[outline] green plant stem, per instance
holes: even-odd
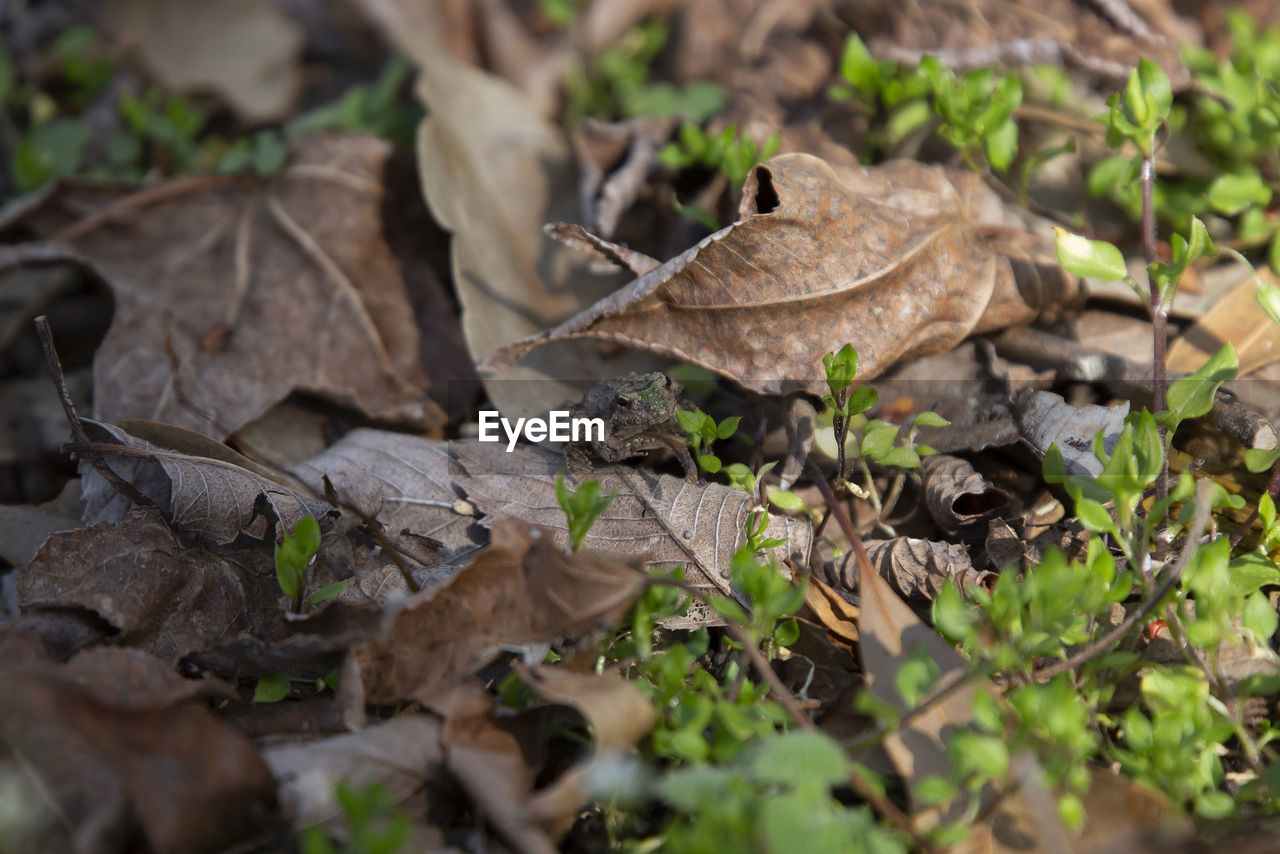
[[[1040,682],[1047,681],[1057,675],[1074,669],[1107,650],[1135,626],[1144,621],[1177,584],[1195,552],[1208,522],[1212,496],[1212,483],[1203,479],[1196,487],[1196,512],[1185,538],[1182,550],[1172,570],[1157,590],[1132,614],[1114,629],[1102,637],[1063,661],[1035,670],[1034,679]]]

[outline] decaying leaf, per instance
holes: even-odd
[[[970,462],[961,458],[943,454],[925,456],[921,468],[926,508],[938,526],[948,533],[983,523],[1009,507],[1009,496],[1005,491],[991,484],[975,470]]]
[[[193,703],[191,685],[158,659],[136,651],[103,649],[87,651],[63,666],[50,661],[5,667],[0,673],[6,688],[0,695],[0,739],[40,778],[42,790],[55,802],[80,851],[117,851],[138,844],[139,830],[149,850],[157,852],[217,852],[262,833],[274,810],[275,780],[247,738],[216,720],[200,703]]]
[[[192,177],[145,191],[70,183],[29,220],[40,232],[70,244],[112,286],[116,315],[93,363],[95,416],[107,421],[141,417],[186,426],[221,440],[297,390],[360,409],[365,415],[423,429],[443,424],[443,412],[427,394],[429,383],[419,360],[419,333],[397,261],[381,238],[381,177],[391,146],[371,136],[302,137],[293,144],[291,165],[268,183]],[[68,219],[66,210],[89,211],[87,217]]]
[[[90,437],[104,444],[120,445],[119,456],[107,452],[112,469],[160,507],[173,525],[186,534],[219,546],[241,541],[274,539],[280,524],[290,531],[305,514],[320,519],[329,509],[327,504],[261,475],[256,468],[243,468],[229,458],[199,456],[154,447],[114,426],[85,421]],[[131,502],[86,464],[82,484],[86,523],[119,521],[131,508]]]
[[[155,513],[136,509],[117,525],[104,523],[52,535],[39,551],[15,587],[25,611],[82,609],[109,626],[116,642],[145,649],[168,662],[244,631],[265,606],[278,613],[278,591],[265,554],[255,562],[242,553],[234,560],[182,545]]]
[[[751,171],[744,188],[739,221],[558,326],[504,348],[482,362],[481,370],[499,370],[546,343],[581,338],[608,340],[682,359],[722,374],[759,393],[823,392],[821,356],[837,342],[851,342],[859,352],[859,378],[875,377],[900,359],[945,351],[970,334],[1022,323],[1072,297],[1076,284],[1055,265],[1038,267],[1008,238],[998,248],[982,236],[973,220],[1004,223],[1002,208],[989,189],[934,168],[911,164],[839,173],[822,160],[806,154],[783,155]],[[1003,250],[1019,255],[1016,264]]]
[[[618,621],[644,584],[640,559],[625,560],[603,553],[583,551],[571,556],[564,553],[547,531],[507,518],[494,525],[492,543],[473,563],[442,587],[415,595],[406,601],[382,636],[352,648],[344,676],[356,668],[368,703],[393,703],[413,699],[432,704],[444,690],[492,658],[502,646],[517,646],[550,641],[567,634]]]
[[[517,851],[527,854],[556,854],[557,849],[547,834],[534,822],[525,805],[534,783],[536,774],[509,722],[493,715],[493,699],[480,686],[463,684],[454,687],[443,700],[445,721],[442,739],[445,746],[448,768],[475,802],[479,811]]]
[[[974,569],[964,545],[906,537],[898,537],[894,539],[864,542],[869,558],[882,578],[890,583],[897,594],[911,603],[930,603],[938,590],[948,578],[953,578],[963,586],[980,584],[986,573]],[[856,590],[857,564],[851,552],[838,561],[832,583],[839,589],[849,591]]]
[[[419,68],[417,96],[429,112],[418,133],[418,162],[424,195],[435,219],[452,235],[451,262],[466,341],[477,358],[585,307],[618,286],[618,278],[591,275],[583,258],[543,237],[540,230],[545,221],[578,219],[578,195],[569,148],[561,131],[509,82],[458,61],[448,54],[458,46],[436,44],[441,32],[422,21],[435,13],[398,2],[363,3],[385,33]],[[574,352],[550,353],[522,367],[487,377],[484,384],[489,397],[507,417],[537,415],[569,396],[572,390],[562,380],[599,379],[653,366],[652,358],[638,359],[632,354],[606,365],[600,354],[580,349]]]
[[[482,542],[471,528],[508,515],[551,530],[560,546],[568,545],[565,517],[554,499],[555,478],[565,467],[564,458],[556,452],[522,445],[509,454],[501,444],[470,441],[440,442],[384,431],[354,430],[321,455],[292,469],[295,476],[317,487],[326,475],[341,496],[380,520],[391,535],[405,530],[440,541],[445,551],[441,561],[453,567],[466,562]],[[604,496],[615,492],[619,495],[587,535],[585,548],[646,557],[650,567],[687,567],[686,578],[691,583],[729,594],[728,569],[733,553],[744,541],[743,527],[754,504],[748,493],[718,484],[692,485],[676,477],[605,465],[586,473],[569,471],[565,481],[572,489],[587,479],[599,480]],[[775,552],[779,560],[794,556],[803,566],[811,547],[812,529],[808,521],[779,515],[772,517],[767,534],[785,541]]]
[[[1092,453],[1092,440],[1101,431],[1104,435],[1104,446],[1109,453],[1117,441],[1130,407],[1128,402],[1106,407],[1094,405],[1072,406],[1061,397],[1050,392],[1033,390],[1015,400],[1015,409],[1022,435],[1041,456],[1056,442],[1062,455],[1068,474],[1096,476],[1101,474],[1103,465]]]
[[[104,22],[120,41],[134,49],[147,70],[169,91],[215,91],[247,122],[269,122],[286,116],[301,84],[302,31],[277,5],[267,0],[222,0],[216,3],[189,4],[180,0],[111,0],[104,11]]]

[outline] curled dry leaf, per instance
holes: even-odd
[[[410,597],[395,615],[384,634],[352,648],[343,677],[356,669],[368,703],[392,703],[413,699],[429,704],[438,700],[441,693],[493,658],[501,647],[544,642],[618,621],[644,586],[641,560],[588,551],[567,555],[545,530],[506,518],[493,526],[493,543],[476,557],[475,561],[445,585]]]
[[[1093,438],[1101,431],[1104,435],[1104,446],[1108,453],[1113,449],[1130,409],[1128,402],[1106,407],[1094,405],[1072,406],[1061,397],[1051,392],[1033,390],[1015,400],[1015,411],[1023,438],[1042,456],[1052,445],[1058,444],[1068,474],[1096,476],[1101,474],[1103,464],[1097,460],[1092,451]]]
[[[824,392],[821,356],[837,342],[851,342],[859,352],[859,378],[870,379],[901,359],[945,351],[971,334],[1025,322],[1074,296],[1078,284],[1054,264],[1037,266],[1034,240],[1003,237],[998,247],[981,235],[975,219],[1006,228],[1002,206],[991,191],[933,168],[909,163],[887,169],[837,172],[825,162],[807,154],[788,154],[753,169],[745,183],[739,220],[562,324],[500,350],[481,363],[481,370],[499,370],[546,343],[581,338],[608,340],[678,358],[716,371],[759,393]]]
[[[278,523],[290,530],[308,513],[319,520],[330,509],[328,505],[262,475],[256,467],[246,469],[236,463],[229,448],[213,457],[201,456],[154,447],[114,426],[84,421],[91,438],[102,444],[120,446],[118,456],[104,450],[112,469],[158,505],[174,526],[185,534],[218,546],[276,537]],[[86,523],[113,522],[123,518],[132,504],[85,463],[82,479]]]
[[[1005,491],[991,484],[975,470],[969,461],[948,455],[940,454],[925,457],[921,467],[926,507],[936,523],[945,531],[952,532],[984,522],[1009,508],[1009,496]]]
[[[139,828],[149,850],[157,852],[220,852],[263,832],[274,807],[275,780],[247,738],[215,719],[202,705],[190,702],[191,690],[164,662],[136,651],[103,649],[86,652],[64,665],[50,661],[0,668],[5,690],[0,693],[0,739],[39,780],[42,791],[57,805],[62,821],[76,841],[76,850],[117,851],[136,846]]]
[[[880,576],[890,584],[898,595],[911,602],[918,603],[930,602],[947,578],[954,578],[963,586],[981,583],[987,573],[974,569],[965,546],[945,542],[903,537],[886,540],[865,542],[866,553]],[[832,583],[839,590],[856,591],[857,563],[851,552],[838,561]]]
[[[419,333],[398,262],[382,238],[382,175],[391,146],[370,136],[324,136],[296,140],[290,166],[269,182],[191,177],[141,191],[75,183],[67,185],[29,220],[41,233],[72,245],[112,287],[116,314],[93,363],[95,416],[107,421],[141,418],[165,421],[223,439],[297,390],[357,408],[369,417],[423,429],[443,424],[443,410],[427,396],[428,380],[419,361]],[[65,210],[89,211],[85,218],[69,220]]]

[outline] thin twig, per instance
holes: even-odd
[[[77,442],[85,445],[89,444],[89,438],[77,413],[66,385],[63,369],[55,348],[47,316],[41,315],[33,320],[42,347],[50,374],[72,433]],[[153,500],[139,491],[136,486],[113,471],[100,454],[88,454],[88,461],[103,478],[134,504],[140,506],[157,506]]]

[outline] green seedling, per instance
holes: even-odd
[[[701,469],[711,474],[719,472],[722,467],[722,460],[711,452],[713,443],[719,440],[728,440],[736,433],[741,419],[737,416],[730,416],[717,423],[714,418],[698,410],[676,410],[675,415],[679,426],[689,437],[691,451]]]
[[[773,155],[780,145],[780,135],[776,132],[770,135],[761,146],[751,137],[740,135],[735,125],[730,125],[718,134],[709,134],[696,124],[687,121],[681,127],[676,141],[669,143],[659,151],[658,159],[661,164],[674,169],[697,168],[715,169],[723,173],[733,187],[741,186],[750,170]]]
[[[289,600],[291,610],[296,613],[302,613],[309,607],[320,604],[341,594],[347,585],[346,581],[335,582],[315,591],[309,596],[305,595],[310,566],[319,548],[321,537],[319,526],[314,518],[307,514],[298,522],[292,534],[286,534],[281,542],[275,545],[275,563],[276,575],[280,588]]]
[[[599,481],[590,480],[581,484],[577,490],[571,492],[565,484],[563,473],[557,475],[555,490],[557,502],[566,516],[571,552],[580,551],[588,533],[598,519],[608,508],[616,497],[616,491],[607,497],[601,497]]]

